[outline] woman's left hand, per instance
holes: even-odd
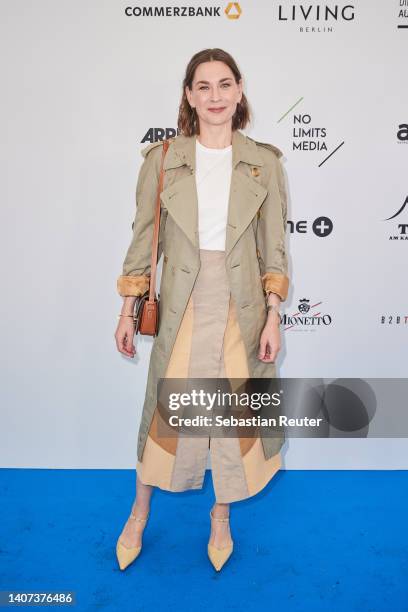
[[[262,362],[269,363],[274,362],[281,347],[280,332],[278,320],[268,318],[260,338],[258,357]]]

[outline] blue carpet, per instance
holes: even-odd
[[[207,557],[206,547],[209,533],[209,509],[213,501],[211,474],[207,471],[203,490],[181,493],[154,490],[150,518],[144,534],[144,546],[140,557],[124,573],[118,569],[115,554],[116,540],[130,511],[135,489],[135,472],[115,470],[65,470],[1,469],[0,474],[1,498],[0,545],[0,591],[76,591],[77,605],[65,608],[80,611],[104,610],[126,612],[211,610],[276,611],[408,612],[408,541],[407,528],[408,504],[407,471],[280,471],[262,492],[231,507],[231,527],[235,545],[233,555],[219,574],[214,571]]]

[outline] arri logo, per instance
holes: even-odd
[[[396,241],[404,240],[408,240],[408,223],[397,223],[396,227],[397,233],[389,235],[389,240]],[[408,203],[408,195],[404,202],[397,212],[390,217],[384,220],[389,221],[394,219],[403,213]]]
[[[328,314],[322,314],[321,309],[319,308],[322,303],[321,301],[310,305],[310,300],[305,298],[299,299],[298,311],[291,315],[284,314],[281,318],[281,323],[285,326],[285,330],[302,331],[317,331],[318,327],[331,325],[332,321],[332,317]]]
[[[174,138],[180,133],[178,129],[172,128],[149,128],[141,141],[142,144],[146,142],[151,143],[157,142],[164,139]]]

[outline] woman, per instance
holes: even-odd
[[[208,452],[210,456],[216,501],[210,513],[211,531],[207,551],[213,566],[219,571],[232,552],[233,544],[229,524],[229,504],[259,492],[281,467],[280,452],[284,437],[190,437],[163,435],[163,419],[157,404],[158,378],[275,378],[275,359],[281,347],[279,305],[287,297],[288,283],[285,238],[287,204],[279,148],[255,141],[239,131],[249,123],[248,102],[242,90],[242,78],[234,59],[222,49],[208,49],[195,54],[187,66],[178,118],[179,136],[172,140],[164,160],[165,177],[161,200],[159,255],[164,254],[160,294],[160,328],[152,347],[146,393],[139,433],[136,498],[131,513],[117,542],[117,556],[121,570],[125,569],[140,553],[144,528],[149,514],[153,486],[172,491],[202,488]],[[162,142],[147,146],[142,152],[144,161],[139,174],[136,195],[137,206],[132,238],[117,285],[124,300],[115,336],[118,350],[131,359],[135,353],[132,313],[136,298],[148,290],[155,203],[162,153]]]

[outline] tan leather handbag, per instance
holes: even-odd
[[[160,296],[156,298],[156,277],[157,263],[160,217],[160,195],[163,188],[164,176],[164,172],[163,165],[165,156],[170,143],[171,139],[163,140],[160,176],[158,186],[156,205],[154,226],[152,247],[151,270],[149,285],[149,290],[144,294],[136,299],[133,317],[135,325],[135,334],[139,333],[143,335],[156,336],[159,329],[159,302]]]

